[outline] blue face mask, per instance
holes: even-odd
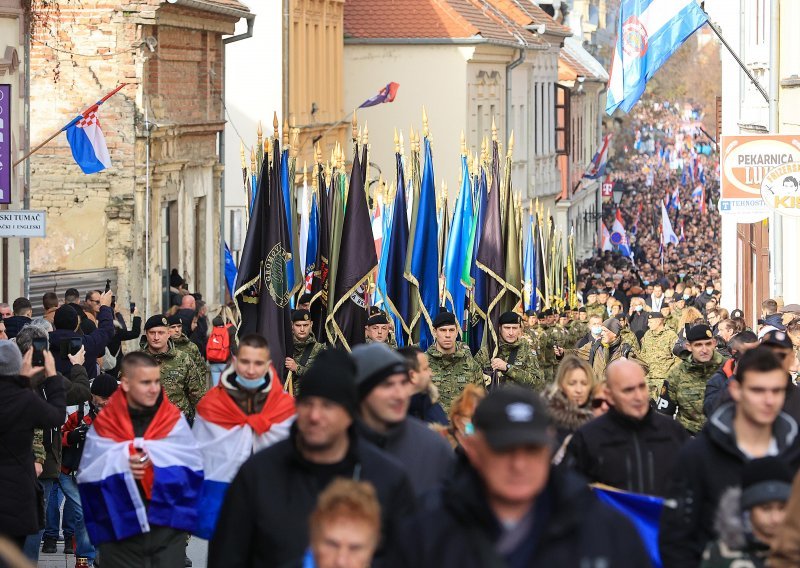
[[[635,307],[635,311],[640,312],[643,310],[643,306],[639,305],[638,305],[636,306]]]
[[[255,379],[247,379],[238,375],[236,377],[236,382],[241,386],[247,389],[252,390],[258,390],[266,384],[266,377],[262,376]]]
[[[591,329],[591,331],[592,335],[597,336],[599,336],[602,332],[602,326],[593,326]]]
[[[684,300],[687,300],[691,297],[687,294],[684,294],[683,297]]]
[[[648,280],[644,280],[643,283],[646,287],[647,286],[649,285],[649,281]]]

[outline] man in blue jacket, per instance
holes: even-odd
[[[97,377],[97,358],[104,355],[106,347],[114,337],[115,331],[113,321],[114,315],[111,306],[113,291],[108,291],[100,295],[100,306],[97,318],[97,329],[85,335],[78,331],[80,322],[79,316],[73,307],[65,304],[56,311],[54,317],[54,331],[49,333],[50,349],[55,356],[57,370],[68,377],[72,365],[67,356],[69,352],[70,340],[79,337],[85,349],[85,360],[84,365],[90,379]]]

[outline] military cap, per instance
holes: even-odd
[[[651,319],[664,319],[664,315],[659,311],[652,311],[648,313],[648,320]]]
[[[530,310],[526,310],[525,315],[529,317],[536,317],[537,315],[536,311],[532,309],[528,309]]]
[[[596,288],[592,288],[587,292],[587,296],[590,295],[596,295],[598,294],[598,290]]]
[[[792,349],[793,345],[791,340],[785,331],[778,330],[774,330],[765,334],[761,340],[762,345],[769,345],[788,349]]]
[[[384,325],[388,324],[388,319],[385,313],[381,311],[374,314],[369,317],[366,323],[367,326],[377,325],[384,324]]]
[[[509,311],[502,314],[499,319],[499,325],[518,324],[520,323],[520,317],[517,313]]]
[[[545,312],[541,310],[536,313],[536,317],[539,319],[543,319],[541,318],[545,317]]]
[[[169,324],[167,318],[162,314],[157,314],[150,317],[146,322],[144,327],[145,331],[149,330],[156,327],[168,327]]]
[[[300,296],[298,302],[300,304],[310,303],[313,297],[311,293],[305,293]]]
[[[731,318],[744,318],[744,314],[742,310],[738,309],[734,309],[731,313]]]
[[[180,318],[177,314],[177,313],[167,317],[167,323],[169,326],[178,325],[182,325],[182,322]]]
[[[691,342],[712,339],[713,335],[711,328],[706,324],[697,324],[691,327],[687,323],[685,330],[687,342]]]
[[[303,321],[310,321],[311,319],[309,311],[304,309],[298,309],[292,311],[292,322]]]
[[[444,326],[453,325],[457,325],[456,319],[454,314],[445,310],[440,312],[433,321],[433,327],[437,329]]]
[[[563,312],[561,313],[559,313],[558,316],[560,318],[567,318],[569,317],[567,313]]]
[[[373,316],[382,313],[382,311],[380,307],[376,306],[370,306],[368,310],[368,314],[369,316]]]
[[[587,310],[585,309],[587,308],[582,306],[578,310],[579,314],[581,312],[585,313]]]
[[[607,295],[610,294],[606,290],[602,288],[598,288],[597,291],[597,293],[598,295],[603,294]]]

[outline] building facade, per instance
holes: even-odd
[[[31,207],[47,210],[48,237],[31,242],[31,280],[45,283],[31,288],[63,291],[65,274],[78,281],[80,292],[99,287],[109,277],[120,302],[134,301],[151,314],[167,308],[169,272],[174,269],[211,304],[219,303],[222,288],[220,242],[222,223],[222,150],[224,135],[225,36],[232,36],[237,21],[252,18],[246,6],[235,0],[144,0],[123,5],[102,0],[91,0],[76,8],[62,7],[45,28],[32,36],[31,87],[32,140],[39,141],[122,82],[128,85],[99,108],[99,118],[108,145],[113,167],[92,175],[84,175],[73,161],[65,137],[60,136],[31,157]]]

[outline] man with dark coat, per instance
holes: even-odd
[[[339,350],[326,350],[317,359],[306,375],[296,403],[297,417],[289,438],[258,453],[244,463],[226,493],[215,534],[209,544],[208,568],[242,568],[254,566],[280,567],[300,562],[309,544],[308,518],[316,505],[318,496],[333,479],[340,477],[368,481],[374,485],[381,508],[384,539],[392,539],[400,520],[415,511],[415,498],[403,466],[370,444],[358,439],[353,424],[358,405],[354,363],[348,354]]]
[[[441,493],[440,503],[405,522],[387,558],[387,566],[402,568],[433,567],[439,568],[544,567],[612,566],[616,568],[640,568],[650,566],[649,558],[635,528],[622,515],[598,500],[581,477],[568,470],[551,470],[552,436],[546,409],[540,397],[528,389],[514,385],[494,389],[478,406],[473,419],[475,432],[464,438],[465,457]]]
[[[31,322],[32,314],[32,305],[28,298],[22,297],[15,299],[12,306],[13,312],[13,316],[4,319],[6,334],[9,339],[16,337],[17,333],[27,324]]]
[[[746,351],[759,345],[758,339],[755,333],[746,330],[735,335],[728,343],[728,349],[732,357],[724,362],[722,366],[713,374],[706,384],[703,402],[703,413],[708,419],[721,404],[731,401],[728,389],[728,384],[734,377],[736,363]]]
[[[607,413],[579,428],[572,437],[563,463],[587,477],[590,481],[605,484],[622,490],[651,495],[664,495],[678,449],[689,439],[685,430],[678,422],[656,412],[651,406],[648,387],[642,366],[626,359],[619,359],[609,365],[606,371],[606,395],[611,407]]]
[[[27,535],[37,533],[44,525],[44,519],[39,517],[38,509],[41,497],[37,497],[33,450],[33,432],[35,428],[47,429],[60,427],[64,420],[66,410],[64,380],[56,371],[53,355],[48,352],[44,353],[44,368],[32,366],[32,349],[28,350],[23,357],[15,344],[7,340],[0,340],[0,445],[3,449],[0,453],[0,534],[10,539],[21,549]],[[46,397],[41,397],[32,390],[30,380],[43,372],[45,378],[41,386]]]
[[[357,430],[362,437],[380,448],[404,465],[416,494],[420,497],[429,490],[437,488],[450,472],[454,461],[454,455],[451,447],[445,438],[427,427],[424,422],[407,415],[411,392],[407,366],[404,358],[385,344],[377,343],[359,345],[353,348],[352,356],[356,364],[356,381],[360,403]]]
[[[68,358],[70,339],[79,338],[85,350],[85,360],[84,364],[88,377],[91,379],[97,376],[97,358],[103,356],[106,348],[113,338],[115,333],[113,321],[113,311],[110,306],[113,292],[109,291],[100,296],[101,306],[98,313],[98,328],[85,336],[77,332],[80,321],[77,311],[69,305],[63,305],[56,312],[54,318],[54,330],[49,335],[50,349],[54,356],[59,372],[68,376],[72,364]]]
[[[782,411],[786,389],[786,376],[780,362],[768,348],[761,346],[746,352],[739,361],[734,380],[728,386],[733,402],[722,405],[711,416],[699,435],[681,448],[668,484],[666,498],[675,505],[665,507],[662,513],[659,546],[664,568],[682,568],[699,565],[704,548],[714,537],[714,516],[722,494],[729,488],[740,484],[742,469],[747,462],[760,457],[775,456],[785,461],[795,473],[800,465],[800,440],[797,421]]]

